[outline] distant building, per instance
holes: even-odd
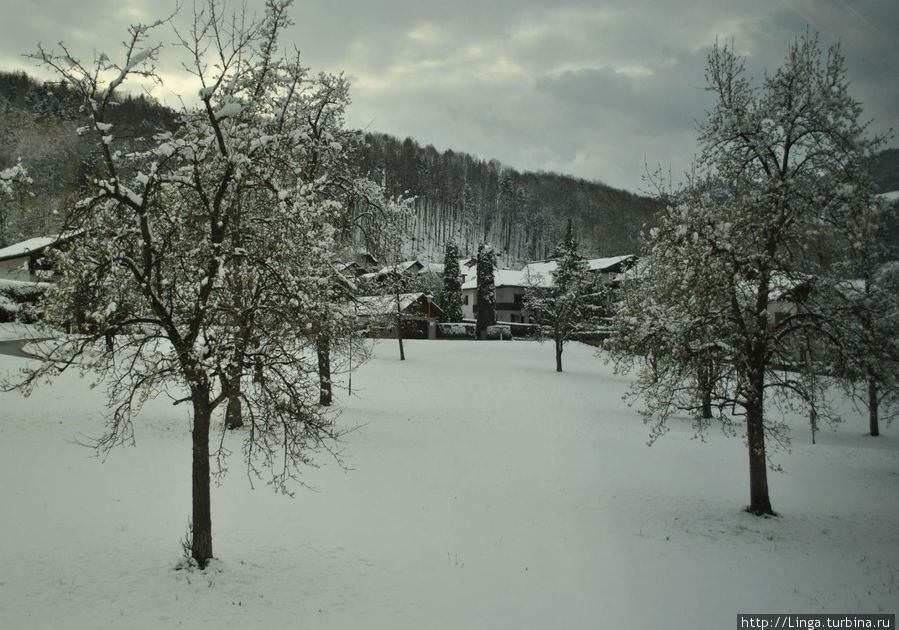
[[[430,295],[421,292],[394,294],[357,297],[357,316],[360,327],[366,329],[371,337],[395,337],[395,325],[398,309],[397,301],[399,300],[399,310],[403,318],[403,337],[408,338],[417,338],[432,339],[436,338],[436,324],[443,312]]]
[[[49,268],[44,254],[48,248],[57,247],[66,242],[71,238],[53,237],[34,237],[0,249],[0,279],[23,281],[39,281],[38,272]]]
[[[360,279],[367,282],[379,284],[402,277],[409,278],[414,278],[425,268],[424,264],[417,260],[410,260],[401,262],[383,267],[377,271],[361,275]]]
[[[516,323],[530,323],[525,312],[523,303],[525,292],[528,286],[528,274],[523,270],[511,270],[502,269],[494,271],[495,305],[497,321]],[[477,275],[468,278],[462,285],[462,295],[463,299],[462,310],[464,319],[476,319],[477,309],[476,301],[477,291]]]
[[[606,285],[616,287],[620,284],[622,273],[636,263],[637,255],[622,255],[620,256],[591,259],[586,260],[590,272],[597,275]],[[522,270],[530,277],[540,275],[551,279],[553,271],[557,268],[558,264],[556,260],[545,260],[526,264]]]
[[[495,270],[494,279],[497,321],[515,323],[532,323],[524,307],[524,296],[529,286],[548,288],[552,286],[552,274],[559,264],[554,260],[546,260],[527,264],[520,270]],[[622,273],[636,261],[637,257],[633,255],[620,256],[587,260],[590,271],[598,276],[607,286],[616,287],[620,284]],[[476,319],[477,278],[476,274],[467,277],[462,286],[464,319]]]

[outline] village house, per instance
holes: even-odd
[[[29,312],[49,285],[47,281],[53,279],[53,274],[45,273],[51,270],[46,254],[47,249],[62,246],[73,237],[34,237],[0,249],[0,321],[15,321],[24,316],[33,317],[37,315],[33,312]]]
[[[414,278],[426,267],[423,263],[417,260],[410,260],[397,263],[393,265],[388,265],[383,267],[377,271],[361,275],[359,279],[365,282],[381,284],[401,278]]]
[[[436,339],[437,321],[444,313],[429,294],[418,292],[396,294],[357,297],[356,302],[356,311],[359,325],[371,337],[394,337],[396,320],[398,311],[402,314],[402,333],[404,338]]]
[[[45,259],[45,253],[48,248],[59,244],[63,241],[58,237],[34,237],[0,249],[0,279],[28,282],[34,282],[40,280],[38,272],[48,269]]]
[[[547,288],[552,287],[552,274],[559,264],[554,260],[546,260],[527,264],[520,270],[499,269],[494,272],[494,280],[497,321],[509,323],[532,323],[524,307],[524,296],[529,286]],[[589,270],[606,285],[615,288],[619,287],[623,272],[637,260],[633,254],[613,257],[586,260]],[[464,319],[476,319],[477,278],[474,274],[467,277],[462,286]]]

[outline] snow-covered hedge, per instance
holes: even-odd
[[[19,321],[33,321],[36,316],[34,308],[40,297],[49,285],[48,283],[16,281],[15,280],[0,280],[0,321],[4,322]]]
[[[437,323],[437,337],[441,339],[475,339],[475,323],[469,323],[455,322],[453,323]]]
[[[486,338],[494,340],[511,340],[512,336],[511,327],[506,324],[498,324],[496,325],[488,326],[486,329]]]

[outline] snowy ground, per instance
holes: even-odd
[[[866,437],[864,419],[847,405],[844,423],[811,445],[804,420],[796,418],[792,453],[777,457],[787,472],[769,476],[776,519],[760,519],[740,511],[748,501],[747,458],[741,439],[710,435],[705,443],[695,440],[687,426],[677,426],[650,449],[639,417],[620,400],[628,378],[615,375],[583,345],[566,347],[564,374],[555,374],[551,346],[524,342],[407,342],[407,362],[399,362],[394,342],[379,342],[372,361],[353,376],[357,396],[340,395],[342,425],[365,425],[347,438],[345,471],[326,459],[305,478],[316,490],[299,489],[294,499],[250,487],[238,461],[212,497],[216,561],[207,572],[175,571],[190,504],[188,422],[184,410],[159,399],[145,409],[134,448],[118,449],[102,464],[75,441],[100,430],[103,394],[72,374],[26,398],[3,393],[0,420],[0,567],[0,625],[4,628],[364,628],[368,629],[733,628],[737,613],[794,612],[896,612],[899,605],[899,428],[894,424],[879,438]],[[0,375],[23,364],[24,360],[0,356]]]

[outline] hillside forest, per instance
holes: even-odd
[[[572,220],[585,256],[610,256],[638,252],[643,229],[653,222],[659,203],[654,199],[586,180],[548,172],[520,172],[501,163],[453,150],[439,151],[433,146],[376,132],[360,133],[356,154],[359,170],[382,182],[390,196],[414,196],[414,212],[406,226],[407,239],[404,256],[429,261],[441,261],[446,242],[455,241],[463,255],[474,255],[480,242],[493,243],[500,265],[513,267],[521,263],[548,257],[561,237],[568,219]],[[0,247],[31,237],[50,234],[57,228],[67,206],[77,199],[88,174],[102,175],[102,167],[90,150],[90,142],[77,132],[88,121],[74,93],[63,84],[38,81],[24,73],[0,73],[0,170],[21,161],[34,182],[0,207]],[[142,95],[121,97],[112,112],[120,139],[128,138],[134,149],[143,148],[142,140],[161,130],[173,130],[177,125],[176,113],[150,98]],[[888,149],[880,154],[871,171],[883,193],[899,189],[899,149]]]
[[[657,206],[654,200],[597,183],[550,173],[521,173],[494,160],[487,160],[451,150],[442,152],[408,138],[402,140],[385,134],[360,132],[356,156],[360,171],[383,183],[389,195],[415,197],[415,211],[408,221],[406,255],[424,260],[441,261],[446,241],[455,240],[463,254],[473,255],[481,241],[493,243],[501,264],[511,265],[548,256],[571,217],[587,254],[610,255],[633,252],[637,248],[641,227],[652,219]],[[61,83],[41,83],[23,73],[0,73],[0,170],[22,161],[34,183],[2,208],[0,247],[24,238],[51,233],[90,173],[102,174],[102,167],[92,155],[88,139],[80,136],[77,130],[88,123],[73,92]],[[119,140],[127,138],[136,150],[157,130],[172,130],[177,124],[175,113],[144,95],[122,97],[113,111]]]

